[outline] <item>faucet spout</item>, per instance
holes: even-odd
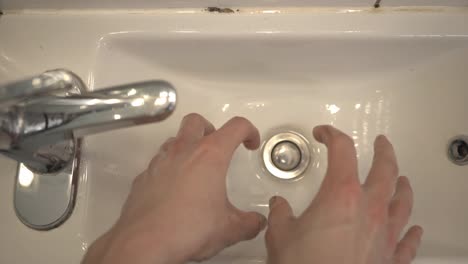
[[[147,81],[112,87],[91,92],[83,92],[85,87],[78,87],[75,91],[79,90],[82,94],[60,95],[47,95],[27,100],[16,106],[12,106],[0,112],[0,152],[10,157],[26,164],[30,168],[43,173],[49,172],[63,166],[58,164],[63,164],[70,158],[69,147],[64,147],[62,142],[73,140],[92,134],[105,131],[164,120],[174,111],[177,99],[176,90],[167,81]],[[75,75],[70,75],[74,78],[79,78]],[[23,88],[25,81],[21,81]],[[73,83],[82,83],[81,80]]]
[[[170,84],[164,81],[147,81],[138,83],[123,85],[84,94],[65,97],[53,97],[44,99],[26,107],[27,112],[43,115],[46,125],[40,125],[41,129],[30,129],[35,131],[23,136],[18,145],[35,147],[73,138],[80,138],[92,134],[142,124],[157,122],[165,119],[174,111],[176,104],[176,91]],[[35,121],[34,126],[39,126]]]

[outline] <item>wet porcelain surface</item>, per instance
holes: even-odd
[[[59,228],[46,233],[29,230],[17,220],[12,209],[11,197],[15,164],[2,158],[1,199],[0,213],[5,220],[0,232],[11,234],[12,239],[3,238],[0,257],[1,263],[28,262],[48,263],[52,261],[77,263],[89,243],[110,227],[117,217],[133,178],[143,170],[162,142],[176,133],[181,118],[189,112],[200,112],[218,127],[234,115],[245,116],[258,126],[263,142],[276,133],[287,131],[299,132],[308,140],[312,154],[310,167],[299,180],[281,181],[270,176],[262,166],[261,151],[249,152],[241,148],[236,153],[228,174],[229,197],[239,208],[267,213],[269,196],[279,194],[287,197],[298,215],[315,195],[326,169],[326,150],[311,137],[311,129],[318,124],[333,124],[354,138],[359,157],[361,177],[365,176],[370,166],[373,139],[379,134],[387,134],[395,146],[402,175],[407,175],[413,183],[416,195],[413,222],[421,224],[427,230],[417,263],[464,263],[468,258],[468,235],[463,229],[468,220],[465,197],[468,186],[468,167],[455,166],[446,158],[446,144],[452,136],[468,133],[466,98],[468,94],[468,29],[464,26],[468,20],[468,11],[425,12],[388,10],[378,13],[362,10],[358,12],[329,11],[274,14],[237,14],[230,16],[199,13],[191,14],[166,13],[130,15],[106,15],[90,14],[53,16],[41,14],[4,16],[0,20],[0,33],[12,37],[0,41],[0,79],[12,79],[60,66],[70,68],[82,76],[93,89],[126,82],[160,78],[170,81],[178,91],[179,104],[175,114],[163,123],[126,129],[88,137],[84,141],[82,166],[77,205],[69,221]],[[212,263],[263,263],[265,253],[262,233],[257,239],[239,244],[222,252]],[[16,31],[13,26],[29,29]]]

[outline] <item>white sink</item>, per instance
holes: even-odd
[[[92,17],[87,23],[73,16],[72,21],[99,25],[89,33],[81,32],[89,48],[78,51],[94,59],[78,67],[81,72],[90,71],[89,84],[93,89],[145,79],[163,79],[171,82],[178,91],[178,105],[175,114],[163,123],[143,126],[86,137],[83,149],[82,179],[76,213],[67,224],[52,232],[78,233],[84,248],[113,224],[128,193],[133,178],[143,170],[164,141],[175,134],[182,116],[196,111],[219,126],[235,115],[247,117],[259,128],[263,142],[277,132],[291,130],[301,133],[310,143],[313,161],[301,180],[294,181],[276,180],[263,169],[260,150],[251,152],[239,147],[229,170],[228,187],[230,200],[241,209],[268,212],[268,199],[275,194],[286,196],[298,215],[308,205],[319,187],[327,165],[325,148],[312,139],[311,132],[313,127],[320,124],[332,124],[354,137],[359,158],[361,177],[366,177],[371,161],[373,140],[377,134],[388,134],[396,149],[402,175],[407,175],[414,185],[415,205],[412,221],[425,227],[425,234],[417,263],[465,263],[468,259],[468,234],[465,227],[468,222],[468,166],[456,166],[447,159],[447,142],[454,136],[468,133],[468,27],[463,27],[463,21],[468,21],[468,12],[464,10],[426,10],[396,9],[382,12],[327,10],[322,13],[314,9],[309,12],[290,11],[277,15],[267,15],[257,12],[229,15],[197,14],[187,17],[174,14],[146,14],[139,17],[122,15],[102,20]],[[262,233],[256,240],[241,243],[222,252],[211,263],[263,263],[265,255]],[[23,235],[40,239],[42,233]],[[60,238],[50,239],[56,243]]]
[[[330,36],[315,34],[307,36],[287,36],[268,34],[217,37],[192,34],[161,36],[149,33],[123,33],[105,37],[101,43],[94,72],[94,87],[102,87],[128,81],[155,78],[169,80],[178,89],[179,105],[176,114],[163,124],[136,128],[98,136],[88,140],[85,152],[90,191],[86,234],[93,238],[104,231],[116,219],[132,180],[145,166],[160,144],[176,133],[181,116],[191,112],[199,112],[219,126],[234,115],[245,116],[258,126],[264,140],[279,130],[294,130],[301,133],[311,142],[314,162],[301,180],[290,182],[276,180],[262,169],[261,152],[238,151],[231,165],[228,180],[229,197],[234,204],[245,210],[256,210],[267,214],[267,202],[272,195],[279,194],[289,199],[297,214],[305,208],[316,192],[326,168],[325,149],[311,138],[313,126],[326,123],[333,124],[353,136],[361,163],[361,176],[366,176],[372,156],[372,146],[375,136],[382,133],[390,136],[398,154],[402,174],[409,176],[415,187],[416,203],[413,220],[428,229],[421,255],[437,254],[435,250],[455,253],[468,252],[468,237],[458,229],[468,222],[468,214],[460,214],[467,209],[465,199],[453,199],[463,196],[468,186],[467,168],[457,167],[446,159],[446,145],[450,137],[468,132],[467,112],[468,84],[468,39],[401,36],[350,35]],[[220,253],[219,259],[239,257],[255,261],[265,257],[263,237],[259,236],[256,240],[240,244]]]

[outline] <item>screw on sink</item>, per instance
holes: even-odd
[[[380,6],[381,0],[376,0],[376,2],[374,4],[374,8],[379,8]]]

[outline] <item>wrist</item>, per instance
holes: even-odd
[[[103,259],[103,263],[124,263],[147,264],[180,264],[176,260],[172,259],[170,252],[167,247],[167,245],[161,237],[155,235],[151,232],[126,230],[113,229],[111,234],[107,253]]]
[[[114,227],[104,235],[93,243],[85,257],[83,264],[118,264],[122,263],[149,264],[182,264],[186,260],[181,260],[178,255],[171,251],[168,246],[160,236],[155,236],[153,232],[140,232],[129,229],[123,229]]]

